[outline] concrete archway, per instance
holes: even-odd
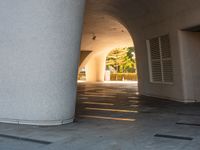
[[[91,16],[86,13],[85,20],[85,21],[90,20],[89,28],[87,25],[84,28],[82,39],[82,43],[81,48],[83,53],[88,52],[84,50],[87,49],[90,54],[86,56],[84,60],[80,65],[80,67],[86,66],[86,80],[89,81],[104,81],[104,77],[105,67],[106,57],[110,51],[111,51],[116,48],[130,47],[133,46],[133,39],[129,33],[129,32],[125,26],[117,19],[107,14],[103,14],[95,16]],[[82,54],[81,58],[85,56],[83,55]],[[95,27],[91,26],[95,24]]]
[[[187,74],[184,69],[184,64],[182,58],[181,46],[179,42],[179,37],[177,33],[177,30],[199,25],[199,13],[198,8],[199,2],[194,0],[190,1],[189,0],[183,1],[179,0],[173,1],[159,1],[155,0],[150,3],[143,0],[139,1],[127,0],[122,1],[120,0],[104,0],[100,1],[88,0],[87,3],[85,24],[91,29],[93,28],[91,25],[97,26],[91,22],[95,16],[97,20],[101,20],[100,16],[105,15],[109,15],[113,17],[119,21],[127,28],[129,32],[132,37],[134,36],[134,45],[136,49],[137,61],[137,66],[139,86],[139,93],[143,95],[162,98],[169,99],[177,101],[186,102],[191,102],[195,101],[193,97],[189,98],[185,95],[186,86],[185,81],[185,75]],[[167,84],[163,83],[159,84],[152,83],[150,78],[150,66],[148,58],[148,50],[146,42],[150,39],[161,36],[166,34],[169,36],[172,59],[173,79],[174,79],[172,84]]]
[[[0,2],[0,19],[4,20],[0,26],[1,35],[0,54],[0,77],[1,81],[0,88],[0,97],[1,101],[0,110],[0,121],[7,122],[35,124],[45,124],[50,125],[66,123],[73,121],[76,95],[76,80],[78,64],[78,58],[80,51],[80,42],[85,1],[63,0],[44,0],[14,1],[8,0]],[[191,102],[200,101],[200,98],[197,92],[200,87],[197,83],[192,85],[193,79],[188,73],[189,69],[184,68],[186,63],[191,67],[195,59],[198,63],[199,57],[194,50],[192,55],[187,55],[186,51],[186,46],[180,42],[187,40],[187,44],[187,49],[193,49],[191,42],[195,42],[195,49],[198,49],[198,42],[194,41],[188,41],[191,38],[199,39],[198,35],[178,35],[180,30],[198,27],[200,23],[200,1],[194,0],[153,0],[150,2],[146,0],[87,0],[85,20],[83,37],[82,50],[96,51],[104,49],[102,45],[109,47],[106,43],[111,43],[104,36],[108,28],[113,32],[119,28],[113,28],[113,21],[112,17],[125,26],[132,37],[134,36],[134,42],[136,50],[139,82],[139,94],[184,102]],[[172,63],[171,67],[173,79],[172,84],[160,83],[154,83],[150,81],[151,75],[151,67],[148,60],[148,49],[145,41],[165,35],[169,36]],[[189,93],[191,86],[195,86],[196,95]],[[199,75],[199,70],[193,69],[195,77],[198,81]],[[100,39],[104,39],[100,44],[90,44],[95,43]],[[191,62],[186,60],[185,56],[190,57]],[[99,27],[103,23],[111,24]],[[94,31],[105,32],[102,35]],[[115,46],[120,43],[114,43]]]

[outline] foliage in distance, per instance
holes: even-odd
[[[108,55],[106,59],[106,70],[110,70],[112,74],[113,73],[136,73],[136,67],[135,52],[135,48],[133,47],[129,47],[125,48],[118,48],[111,51]]]

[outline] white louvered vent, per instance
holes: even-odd
[[[173,68],[171,55],[170,42],[169,35],[165,35],[163,36],[162,36],[150,39],[147,44],[148,44],[149,60],[150,70],[151,82],[158,83],[172,83],[173,81]]]
[[[161,68],[160,53],[160,49],[159,40],[158,38],[154,38],[150,40],[149,39],[150,45],[150,49],[151,59],[152,75],[152,80],[157,82],[161,82],[162,80],[162,72]]]

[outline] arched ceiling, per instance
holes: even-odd
[[[112,49],[112,48],[130,46],[133,44],[130,35],[126,29],[121,23],[125,24],[127,27],[129,24],[129,29],[133,30],[135,24],[142,27],[143,26],[148,25],[147,22],[159,21],[159,19],[161,20],[165,17],[169,17],[176,14],[178,12],[183,12],[187,9],[191,9],[192,7],[200,5],[200,1],[194,0],[87,0],[86,5],[86,10],[85,14],[84,27],[82,39],[81,50],[85,50],[94,51]]]
[[[88,51],[113,50],[112,49],[120,47],[124,47],[133,46],[133,42],[131,37],[129,33],[125,27],[115,18],[113,16],[109,11],[115,10],[111,6],[113,5],[109,5],[109,1],[101,0],[88,0],[86,6],[86,10],[84,22],[84,26],[82,39],[81,50]]]
[[[107,50],[112,50],[113,48],[122,47],[132,46],[133,44],[131,37],[128,32],[127,29],[116,20],[111,17],[107,15],[103,15],[99,16],[90,16],[90,18],[92,18],[89,22],[89,24],[85,24],[83,32],[82,43],[81,49],[84,50],[94,51]]]

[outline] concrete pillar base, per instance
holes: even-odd
[[[0,119],[0,122],[14,124],[18,124],[33,125],[46,126],[50,125],[53,126],[66,124],[71,123],[74,121],[74,118],[70,118],[72,119],[60,120],[26,120],[10,119]]]
[[[0,31],[4,31],[0,36],[1,43],[0,46],[0,77],[1,81],[0,88],[0,122],[37,125],[58,125],[72,122],[75,112],[77,75],[80,49],[81,37],[85,5],[85,0],[78,1],[70,0],[30,0],[28,1],[22,0],[20,1],[0,1],[0,19],[4,20],[0,27]]]
[[[106,54],[104,53],[98,53],[92,57],[88,62],[86,65],[86,81],[91,82],[104,82],[105,71],[106,63]]]

